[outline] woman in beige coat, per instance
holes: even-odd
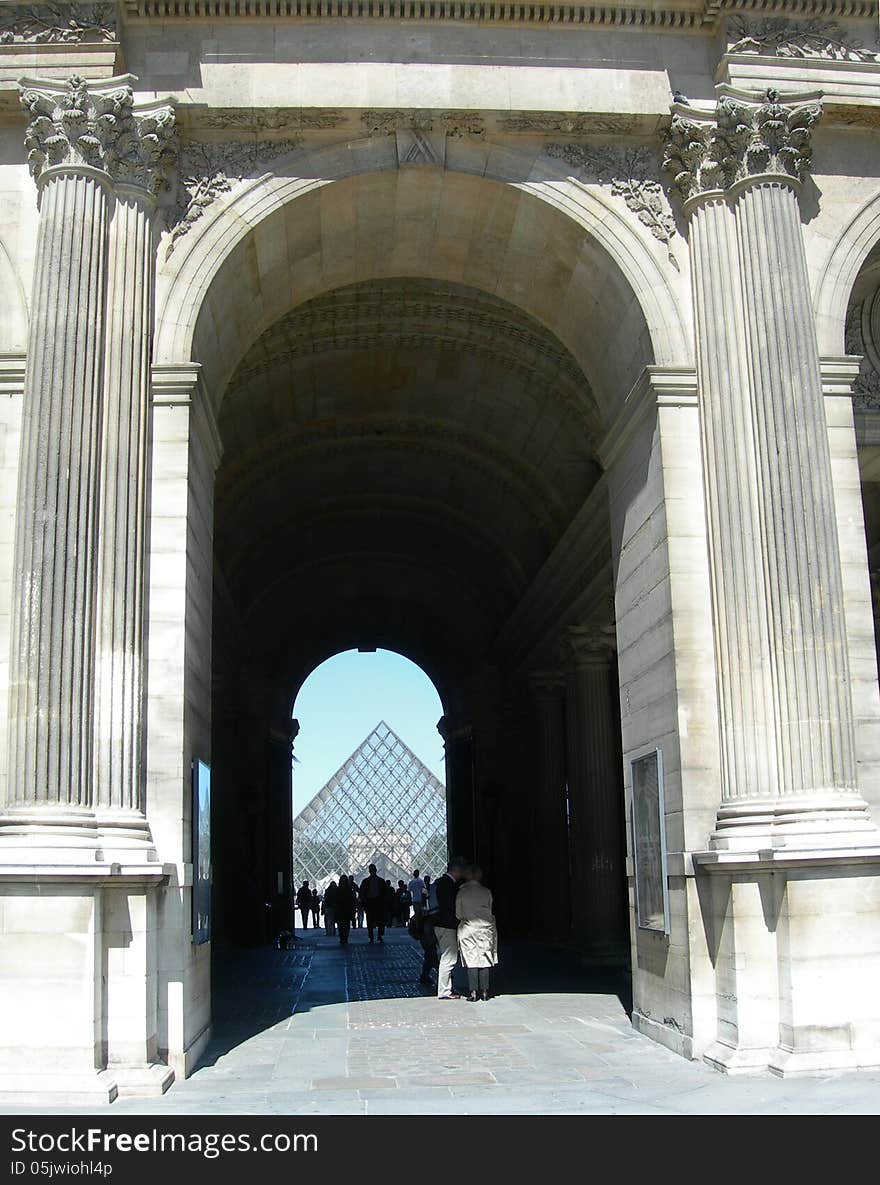
[[[461,959],[467,971],[469,983],[468,1002],[485,1001],[489,999],[490,970],[498,963],[497,950],[497,930],[493,912],[492,893],[481,882],[481,869],[471,866],[467,871],[465,881],[459,886],[455,905],[456,915],[459,920],[457,934]]]

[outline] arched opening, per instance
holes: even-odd
[[[396,892],[401,880],[407,887],[418,871],[436,878],[445,870],[448,854],[445,756],[437,726],[444,709],[433,685],[417,665],[393,652],[373,649],[343,652],[327,660],[312,672],[297,693],[293,712],[297,737],[293,771],[293,885],[299,893],[305,885],[323,901],[330,885],[334,894],[341,875],[361,884],[373,863]],[[408,920],[408,910],[391,908],[391,924]],[[325,930],[332,936],[334,925],[332,906],[324,912]],[[313,929],[321,921],[313,916]]]
[[[322,661],[344,650],[382,648],[405,654],[430,677],[443,703],[449,847],[479,862],[497,891],[496,914],[506,937],[541,935],[572,944],[595,963],[627,961],[628,951],[620,702],[628,704],[623,750],[638,751],[657,735],[668,736],[668,798],[672,818],[681,819],[676,704],[649,690],[674,679],[667,538],[680,528],[656,512],[664,482],[691,480],[685,469],[660,467],[656,402],[689,409],[669,424],[690,459],[699,454],[688,374],[668,365],[683,339],[674,300],[650,326],[645,315],[668,285],[626,221],[602,203],[601,242],[584,231],[597,197],[563,180],[553,164],[542,179],[514,183],[429,168],[356,174],[330,184],[271,177],[242,195],[251,212],[207,223],[165,274],[155,372],[170,394],[155,408],[154,453],[160,474],[176,443],[178,392],[185,389],[189,416],[185,527],[194,650],[210,621],[212,668],[192,680],[191,744],[212,752],[218,845],[215,931],[238,943],[269,943],[291,907],[283,860],[289,855],[291,706],[296,690]],[[711,672],[678,695],[699,702],[710,694]],[[626,663],[617,664],[614,622],[625,614]],[[193,361],[175,366],[172,351],[185,345]],[[647,296],[634,295],[636,272]]]

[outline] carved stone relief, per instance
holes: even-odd
[[[676,234],[676,224],[658,175],[658,163],[654,154],[645,147],[603,147],[565,143],[551,143],[545,146],[545,152],[552,158],[561,159],[595,181],[609,185],[613,195],[622,199],[627,207],[651,233],[654,237],[667,246],[670,262],[677,266],[674,256],[669,246]]]
[[[345,117],[338,112],[327,110],[291,110],[283,108],[272,107],[268,108],[225,108],[193,112],[193,122],[202,128],[257,133],[284,130],[295,132],[325,130],[337,128],[345,122]]]
[[[880,62],[880,51],[866,47],[835,22],[819,20],[798,21],[775,17],[755,20],[733,15],[727,23],[728,34],[738,39],[729,44],[727,52],[731,54],[756,54],[796,59],[823,58],[854,62]]]
[[[112,41],[116,40],[116,4],[111,2],[96,3],[54,3],[1,5],[0,10],[0,44],[5,45],[21,43],[32,44]]]
[[[880,289],[873,297],[852,306],[848,312],[845,330],[845,348],[848,355],[862,355],[861,370],[852,387],[854,408],[863,411],[880,411],[880,373],[877,368],[877,356],[880,343],[873,336],[873,326],[875,319],[880,330]]]
[[[369,110],[362,113],[360,119],[368,136],[390,135],[399,132],[441,133],[452,138],[470,137],[481,138],[485,135],[485,122],[480,114],[465,112],[427,112],[415,110]]]
[[[177,203],[169,218],[171,233],[167,254],[171,254],[180,238],[186,235],[218,196],[231,191],[233,182],[257,175],[273,161],[297,149],[303,142],[297,138],[270,141],[229,141],[218,143],[187,141],[181,148],[178,175],[178,192]]]

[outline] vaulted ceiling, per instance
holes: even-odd
[[[314,638],[346,627],[374,642],[384,616],[394,618],[393,635],[412,616],[412,630],[423,635],[429,619],[442,634],[441,616],[457,624],[452,631],[489,640],[511,612],[599,476],[594,453],[600,420],[592,392],[575,360],[540,323],[496,297],[454,284],[400,278],[344,287],[297,307],[263,333],[243,358],[226,392],[219,419],[225,451],[217,482],[215,536],[219,566],[242,617],[263,621],[294,610]]]

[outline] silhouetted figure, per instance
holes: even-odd
[[[302,918],[302,929],[308,929],[308,917],[311,909],[312,895],[309,886],[309,881],[305,880],[302,884],[296,895],[296,906],[299,910]]]
[[[406,884],[401,878],[398,882],[396,894],[396,914],[397,924],[403,927],[407,927],[409,920],[411,903],[412,899]]]
[[[321,897],[316,887],[312,892],[311,899],[311,909],[313,921],[313,928],[318,928],[320,919],[321,903]]]
[[[468,867],[455,899],[455,912],[458,919],[457,937],[462,961],[467,970],[469,991],[468,1002],[488,1001],[491,968],[497,965],[497,929],[493,912],[492,892],[481,883],[482,873],[478,866],[473,865]]]
[[[375,864],[369,864],[369,876],[361,883],[359,891],[359,898],[364,907],[370,943],[374,942],[374,931],[378,929],[378,942],[384,942],[387,885],[385,881],[378,877]]]
[[[338,886],[336,880],[332,879],[324,890],[322,905],[322,911],[324,916],[325,936],[333,936],[335,933],[336,917],[336,906],[338,894]]]
[[[355,912],[356,898],[355,889],[352,881],[348,876],[342,875],[340,880],[336,895],[335,909],[338,932],[340,944],[344,946],[348,944],[350,929]]]

